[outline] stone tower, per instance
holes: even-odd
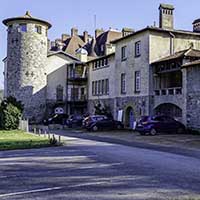
[[[165,4],[160,4],[159,9],[159,28],[168,29],[173,29],[174,27],[173,12],[174,8],[173,5]]]
[[[24,105],[24,110],[23,117],[37,122],[41,120],[45,112],[46,98],[46,73],[45,66],[46,68],[47,50],[48,45],[47,38],[47,31],[51,26],[48,22],[32,17],[28,11],[24,16],[20,17],[10,18],[4,20],[2,23],[8,27],[7,32],[8,32],[7,39],[7,54],[5,74],[5,78],[6,92],[5,92],[7,96],[12,96],[21,101]]]

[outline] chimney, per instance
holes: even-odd
[[[128,28],[123,28],[122,31],[122,36],[124,37],[133,33],[134,33],[134,29]]]
[[[62,34],[61,37],[63,42],[67,40],[69,37],[70,39],[70,35],[66,34]]]
[[[51,49],[55,47],[56,45],[55,46],[55,41],[51,41],[51,48],[50,46]]]
[[[192,24],[193,24],[193,32],[195,32],[200,33],[200,19],[196,19]]]
[[[89,38],[88,36],[88,32],[86,31],[83,32],[84,42],[87,43]]]
[[[95,38],[96,38],[104,32],[104,30],[102,29],[96,29],[95,32]]]
[[[173,29],[174,27],[173,11],[174,9],[173,5],[167,4],[160,4],[159,9],[159,28],[166,29]]]
[[[56,46],[58,49],[59,50],[63,50],[61,49],[65,46],[64,45],[61,39],[57,39],[55,40]]]
[[[73,27],[71,30],[71,37],[79,35],[78,34],[78,29]]]

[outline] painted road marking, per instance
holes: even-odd
[[[41,189],[31,190],[19,192],[10,193],[4,194],[0,194],[0,197],[5,197],[19,195],[23,194],[27,194],[41,192],[50,191],[55,190],[59,190],[63,188],[61,187],[53,187],[51,188],[45,188]]]

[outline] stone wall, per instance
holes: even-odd
[[[7,96],[14,96],[24,104],[24,117],[34,121],[39,121],[43,118],[45,111],[46,87],[46,78],[45,69],[47,54],[47,38],[46,34],[47,28],[46,26],[42,26],[42,34],[35,32],[35,24],[31,23],[27,23],[27,31],[25,32],[20,31],[19,25],[14,23],[11,29],[10,27],[8,33],[7,68]]]
[[[200,65],[195,65],[197,66],[190,66],[183,70],[186,70],[187,76],[187,108],[186,106],[187,112],[187,125],[189,128],[200,129]]]

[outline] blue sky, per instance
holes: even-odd
[[[124,0],[120,1],[114,0],[102,0],[98,1],[92,0],[23,0],[2,0],[0,8],[0,19],[1,21],[6,18],[25,15],[26,10],[29,10],[33,16],[49,21],[52,25],[52,27],[49,31],[49,38],[53,40],[60,37],[62,33],[70,33],[71,27],[77,27],[80,34],[85,30],[89,31],[90,34],[94,35],[94,15],[96,15],[96,27],[105,29],[116,28],[120,30],[124,27],[129,27],[137,30],[145,27],[148,25],[153,25],[155,20],[158,26],[158,8],[160,3],[166,3],[173,4],[175,7],[174,19],[175,17],[175,28],[180,29],[192,30],[192,23],[195,19],[200,18],[200,13],[199,9],[200,5],[200,0],[194,0],[187,1],[179,0]],[[1,40],[0,57],[1,61],[6,55],[6,43],[7,41],[6,28],[1,22],[0,29],[0,42]],[[0,88],[3,88],[3,62],[0,61]]]

